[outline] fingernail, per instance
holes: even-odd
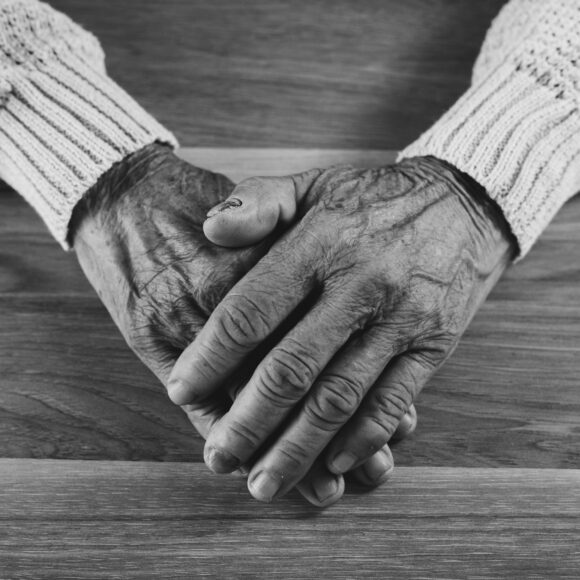
[[[204,459],[209,468],[216,473],[230,473],[239,468],[240,464],[239,459],[226,451],[222,449],[218,449],[213,447],[206,447],[204,454]]]
[[[232,197],[217,205],[210,209],[206,215],[207,218],[210,218],[224,211],[236,208],[241,206],[243,202],[238,198]]]
[[[373,457],[373,460],[366,463],[364,469],[369,479],[377,484],[386,481],[390,476],[394,469],[394,464],[391,453],[383,450]]]
[[[412,434],[415,430],[417,426],[417,414],[413,405],[408,412],[403,416],[400,422],[391,439],[393,442],[397,442]]]
[[[282,483],[278,478],[276,478],[266,471],[261,471],[253,478],[248,482],[248,486],[253,496],[260,501],[271,502],[279,491]]]
[[[331,463],[330,467],[333,472],[342,474],[348,471],[357,462],[357,457],[351,453],[343,451],[336,455]]]
[[[314,491],[318,499],[321,504],[325,504],[326,502],[337,494],[339,488],[339,484],[336,478],[329,479],[323,478],[323,479],[313,481],[313,487]]]
[[[233,474],[239,477],[246,478],[248,477],[249,471],[246,467],[242,465],[242,466],[233,472]]]
[[[416,423],[416,419],[410,414],[408,413],[404,415],[402,422],[402,429],[407,435],[412,433],[411,432],[415,429]]]
[[[182,406],[186,404],[192,403],[194,398],[191,395],[189,387],[180,379],[174,378],[169,381],[167,385],[167,392],[169,397],[174,404]]]

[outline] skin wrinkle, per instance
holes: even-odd
[[[211,345],[205,345],[205,351],[200,355],[203,361],[204,367],[204,373],[216,373],[224,364],[227,360],[226,356],[224,356],[222,350]],[[215,361],[217,361],[222,364],[216,364]]]
[[[335,276],[333,279],[322,286],[322,291],[318,306],[324,307],[325,317],[327,320],[331,318],[335,321],[336,325],[333,329],[335,335],[339,336],[346,333],[349,336],[361,329],[364,324],[365,307],[361,305],[361,299],[365,297],[366,292],[359,292],[351,290],[354,285],[350,282],[348,287],[345,287],[341,276]]]
[[[320,425],[326,422],[334,427],[342,425],[346,419],[350,417],[362,400],[365,388],[354,380],[348,377],[342,377],[337,380],[337,375],[326,375],[323,382],[324,396],[313,394],[311,405],[305,405],[305,409],[316,416]],[[330,406],[333,412],[328,412]]]
[[[96,232],[94,225],[89,225],[84,228],[85,235],[77,240],[77,254],[81,253],[85,256],[81,266],[87,278],[95,287],[100,298],[114,320],[119,320],[121,329],[128,329],[130,316],[128,315],[129,309],[134,303],[132,299],[131,288],[128,280],[111,271],[111,265],[116,261],[110,258],[111,252],[116,253],[115,245],[112,249],[108,241],[103,243]],[[92,282],[100,279],[104,280],[113,279],[117,285],[117,289],[115,293],[110,294],[100,285]],[[127,338],[126,334],[122,331],[124,337]]]
[[[244,340],[254,335],[252,333],[254,322],[243,310],[236,310],[236,306],[232,306],[227,312],[229,317],[219,321],[219,329],[223,342],[228,345],[228,348],[233,351],[244,352]]]
[[[429,356],[429,349],[425,348],[419,348],[415,346],[411,346],[407,351],[405,355],[407,358],[411,359],[416,363],[420,365],[423,369],[429,372],[433,372],[436,368],[438,363]]]
[[[157,334],[161,334],[171,346],[180,353],[194,338],[201,326],[199,321],[204,319],[204,314],[199,308],[196,302],[189,296],[183,295],[172,299],[168,299],[165,303],[157,304],[156,312],[151,312],[149,316],[150,319],[151,339]],[[166,309],[166,304],[173,305]],[[161,333],[157,329],[162,329]]]
[[[281,379],[288,384],[302,386],[304,383],[314,379],[317,375],[316,362],[309,354],[303,351],[298,354],[293,352],[287,348],[282,347],[278,347],[272,366],[276,366],[284,368],[286,372]],[[274,384],[281,382],[280,380],[271,382]]]
[[[374,350],[366,347],[370,345],[369,334],[360,333],[353,337],[348,344],[352,347],[363,347],[361,358],[352,360],[348,355],[346,346],[336,354],[333,360],[334,366],[342,364],[342,371],[333,370],[333,364],[329,365],[330,370],[325,370],[322,377],[313,387],[312,396],[304,407],[304,412],[309,415],[322,426],[323,430],[334,431],[358,408],[368,389],[366,382],[362,377],[369,374],[369,369],[375,367],[373,374],[373,382],[385,366],[377,363],[376,358],[387,363],[392,353],[388,352],[378,353]],[[332,408],[337,409],[342,417],[329,421],[328,417]],[[347,392],[352,392],[352,400],[342,391],[346,388]],[[340,397],[343,402],[335,401],[335,397]],[[330,393],[330,401],[323,400]],[[348,369],[343,365],[348,364]]]
[[[301,398],[306,394],[302,390],[297,400],[296,395],[296,391],[286,389],[281,393],[277,388],[277,384],[273,379],[269,369],[265,368],[256,381],[256,387],[261,397],[270,402],[275,408],[282,410],[287,408]]]
[[[282,402],[287,401],[294,403],[302,399],[308,391],[310,382],[314,380],[319,373],[315,358],[307,362],[308,354],[302,349],[300,354],[293,353],[289,348],[278,346],[270,355],[266,363],[261,365],[257,371],[258,377],[257,387],[261,389],[261,393],[266,395],[270,400],[276,402],[278,407],[282,407]],[[279,387],[282,383],[284,387],[283,394],[279,393]],[[287,404],[284,408],[288,408]]]
[[[189,285],[185,278],[185,273],[176,263],[166,266],[154,279],[156,283],[153,288],[152,279],[142,286],[141,292],[133,308],[137,315],[149,322],[150,328],[155,329],[163,336],[172,347],[179,348],[179,353],[193,339],[200,326],[199,320],[203,320],[206,316],[195,300],[187,291]],[[153,340],[155,331],[151,331],[149,340]]]
[[[377,417],[371,416],[371,418],[376,419],[378,425],[381,420],[389,420],[389,437],[399,423],[400,419],[409,407],[412,402],[413,394],[411,391],[411,385],[404,384],[389,383],[390,390],[386,393],[382,390],[380,394],[375,396],[376,410]],[[408,395],[405,398],[404,394]]]
[[[247,441],[249,445],[253,448],[257,448],[260,442],[253,431],[247,428],[247,426],[242,423],[236,422],[232,422],[230,425],[230,429],[239,437]]]
[[[313,249],[308,243],[304,236],[305,226],[313,216],[309,215],[303,222],[299,222],[293,229],[285,232],[261,261],[259,265],[263,273],[261,282],[272,285],[278,276],[282,275],[289,292],[305,295],[312,291],[317,281],[316,265],[323,260],[325,249],[315,237],[317,248]],[[290,272],[294,273],[292,277],[287,276]]]
[[[270,366],[265,366],[254,381],[257,389],[261,396],[273,403],[276,408],[286,410],[294,403],[301,400],[308,391],[308,386],[305,382],[304,378],[293,374],[289,374],[294,378],[284,380],[284,373],[279,370],[275,370]],[[281,393],[278,386],[284,384],[284,389]]]
[[[368,456],[372,456],[377,451],[382,448],[384,439],[390,439],[391,433],[394,433],[399,423],[400,418],[398,414],[393,413],[392,407],[388,405],[382,407],[378,404],[373,414],[366,414],[365,419],[379,428],[378,433],[368,440],[366,446]]]
[[[304,470],[304,461],[308,462],[308,468],[312,464],[312,460],[309,455],[310,455],[309,450],[301,447],[288,440],[283,440],[278,452],[284,455],[296,466],[296,469]],[[284,477],[284,473],[280,474],[282,480]]]
[[[246,325],[246,329],[238,320],[237,322],[240,332],[248,337],[256,336],[259,341],[267,337],[272,331],[269,325],[269,318],[268,313],[263,311],[262,307],[257,301],[253,300],[247,296],[238,294],[232,293],[227,304],[232,304],[241,318]],[[252,312],[252,316],[247,315],[242,305]],[[236,320],[231,318],[233,312],[225,310],[229,313],[231,322],[236,323]],[[233,299],[235,296],[236,300]],[[259,325],[256,324],[258,321]]]

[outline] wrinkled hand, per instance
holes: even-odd
[[[234,188],[234,184],[224,176],[197,168],[177,158],[169,148],[159,145],[150,145],[110,169],[76,207],[71,224],[72,241],[81,267],[111,315],[129,345],[144,363],[166,384],[170,371],[182,350],[195,338],[211,312],[234,283],[254,265],[264,252],[266,245],[237,250],[216,247],[205,239],[202,230],[204,215],[211,206],[224,200]],[[199,427],[208,418],[199,415],[195,417]]]
[[[213,211],[205,226],[206,235],[215,242],[231,246],[229,236],[251,222],[246,241],[253,242],[281,222],[289,225],[296,214],[300,221],[285,233],[244,279],[240,280],[218,306],[196,339],[181,355],[171,375],[168,394],[176,403],[196,403],[199,412],[213,413],[213,399],[247,356],[299,308],[306,312],[264,357],[229,411],[215,422],[206,442],[206,461],[216,472],[227,472],[251,460],[255,461],[249,476],[249,489],[256,499],[268,501],[286,492],[303,477],[315,460],[324,451],[328,468],[339,475],[360,465],[385,445],[422,387],[453,350],[465,328],[509,262],[515,245],[502,215],[476,183],[435,158],[416,158],[376,170],[333,169],[284,178],[254,178],[239,185],[227,210]]]
[[[170,371],[182,350],[196,337],[209,315],[229,289],[254,265],[267,249],[268,240],[251,248],[234,250],[214,246],[203,236],[202,225],[207,211],[230,195],[235,185],[224,176],[194,167],[179,159],[167,147],[152,145],[131,156],[106,173],[75,209],[71,226],[71,238],[81,266],[129,345],[166,386]],[[184,410],[202,436],[206,437],[216,415],[225,413],[244,376],[231,380],[224,396],[215,398],[212,410],[185,405]],[[318,495],[328,495],[330,490],[341,494],[342,478],[337,478],[322,466],[317,466],[301,484],[302,493],[313,503],[319,504]]]

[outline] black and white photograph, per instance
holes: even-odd
[[[580,194],[580,0],[0,0],[0,580],[346,579],[549,580],[580,579]]]

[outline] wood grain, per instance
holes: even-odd
[[[98,35],[106,51],[108,70],[135,98],[178,135],[184,146],[304,147],[400,149],[427,128],[468,86],[472,66],[487,28],[505,0],[367,0],[360,2],[349,0],[247,0],[243,2],[190,0],[101,0],[90,2],[71,0],[52,0],[52,4]]]
[[[74,255],[64,253],[48,236],[41,222],[17,195],[5,189],[0,196],[0,457],[115,459],[186,461],[201,459],[202,443],[179,410],[171,405],[155,379],[130,352],[77,266]],[[394,454],[399,465],[480,466],[503,466],[568,468],[580,466],[580,259],[580,198],[576,198],[563,208],[528,257],[507,272],[472,323],[455,354],[419,398],[420,425],[414,437],[398,445]],[[186,159],[241,179],[252,174],[276,174],[339,163],[374,165],[394,159],[393,153],[377,151],[187,149],[180,152]]]
[[[399,468],[389,485],[362,496],[353,488],[339,504],[325,511],[315,510],[294,494],[268,506],[249,499],[243,479],[210,475],[201,465],[165,463],[0,460],[0,577],[9,579],[144,578],[433,578],[463,579],[502,578],[576,578],[580,564],[580,470]]]

